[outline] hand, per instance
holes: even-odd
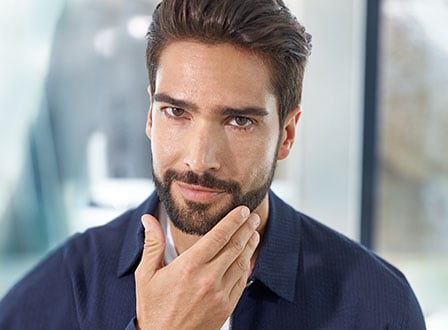
[[[219,329],[233,311],[246,285],[247,280],[250,274],[250,262],[260,239],[259,235],[256,229],[260,223],[260,217],[254,213],[250,215],[247,207],[241,206],[234,209],[227,215],[209,232],[167,266],[163,267],[163,259],[165,247],[165,239],[163,231],[158,221],[152,215],[143,215],[142,220],[145,230],[145,242],[141,261],[135,272],[137,325],[139,329]]]

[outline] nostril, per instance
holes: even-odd
[[[187,147],[182,151],[185,153],[185,164],[189,170],[197,172],[204,172],[212,170],[217,171],[221,166],[220,157],[222,154],[222,139],[219,135],[218,127],[206,119],[199,120],[195,120],[194,127],[191,127],[193,134],[189,136],[188,142],[186,144]]]

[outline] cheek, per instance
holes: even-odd
[[[153,115],[153,121],[151,141],[156,148],[154,148],[154,154],[162,159],[173,155],[173,158],[181,150],[186,148],[186,139],[188,131],[184,128],[180,127],[169,122],[161,113],[158,112]]]
[[[240,178],[240,182],[245,186],[250,187],[257,187],[266,180],[266,178],[270,173],[276,157],[277,139],[268,140],[264,139],[258,139],[252,143],[241,144],[238,146],[245,146],[233,151],[238,153],[238,156],[234,158],[239,159],[235,165],[238,169],[238,177]]]
[[[153,168],[154,172],[159,176],[165,172],[169,168],[173,166],[176,153],[176,147],[175,149],[176,142],[175,140],[166,136],[166,134],[163,134],[163,130],[153,130],[151,142],[151,149]]]

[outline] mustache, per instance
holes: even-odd
[[[164,178],[164,182],[169,187],[174,180],[188,184],[197,185],[212,189],[220,190],[229,193],[233,194],[241,191],[239,183],[235,181],[231,180],[222,180],[217,178],[213,175],[207,172],[203,174],[198,174],[192,171],[180,172],[174,170],[170,169],[165,172]]]

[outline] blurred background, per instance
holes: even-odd
[[[429,329],[442,329],[448,322],[448,140],[448,0],[289,0],[288,4],[313,35],[313,48],[304,83],[303,113],[293,154],[279,165],[273,187],[276,192],[297,208],[371,248],[404,272],[415,291],[423,308]],[[139,204],[152,190],[150,163],[150,146],[144,132],[148,103],[144,52],[146,31],[156,0],[3,0],[0,5],[0,247],[0,297],[43,256],[74,233],[107,222],[128,208]]]

